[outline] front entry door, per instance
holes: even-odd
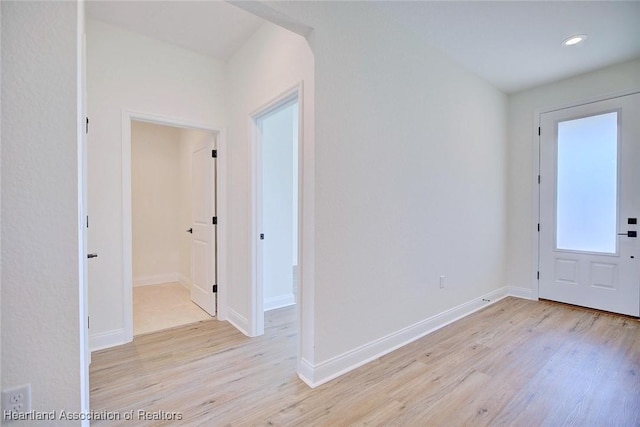
[[[209,140],[198,143],[193,148],[191,157],[192,171],[192,231],[192,243],[191,266],[192,275],[191,300],[212,316],[216,316],[216,294],[213,288],[216,276],[216,227],[214,218],[215,214],[215,163],[216,159],[213,155],[214,140],[212,135]]]
[[[541,114],[540,119],[540,247],[539,294],[540,298],[640,317],[640,241],[638,237],[640,214],[640,93]]]

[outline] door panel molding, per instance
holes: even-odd
[[[216,216],[215,195],[216,191],[215,176],[216,170],[215,166],[216,158],[212,158],[212,153],[215,148],[215,135],[209,134],[206,141],[201,141],[190,149],[192,198],[191,239],[191,284],[190,288],[191,300],[212,316],[216,316],[216,296],[212,290],[212,286],[217,285],[216,280],[217,261],[216,250],[216,233],[217,223],[212,220]]]
[[[531,177],[532,187],[532,221],[530,225],[530,232],[534,237],[531,241],[531,265],[532,267],[530,279],[532,293],[531,298],[539,300],[539,284],[538,275],[540,264],[539,256],[540,252],[539,232],[540,216],[540,187],[539,183],[540,169],[540,137],[539,130],[541,126],[541,115],[555,111],[579,106],[634,94],[640,93],[640,87],[612,92],[606,94],[569,101],[565,103],[545,106],[534,109],[532,117],[531,128],[532,154],[532,173]]]
[[[640,106],[640,93],[632,92],[626,95],[594,101],[566,108],[539,113],[538,118],[542,131],[538,131],[538,175],[535,179],[539,183],[537,193],[538,198],[536,232],[538,232],[537,246],[538,296],[553,299],[558,301],[636,316],[640,315],[640,279],[636,239],[614,235],[626,226],[626,218],[640,216],[640,197],[636,196],[634,183],[640,181],[634,165],[634,159],[640,158],[640,152],[633,143],[640,136],[640,132],[634,118]],[[586,250],[570,250],[558,249],[556,230],[559,219],[557,214],[559,150],[560,123],[580,122],[584,118],[593,117],[594,121],[616,112],[616,140],[615,156],[617,160],[615,184],[616,194],[612,196],[609,189],[605,195],[616,207],[614,224],[604,228],[604,233],[615,238],[615,251],[607,242],[601,252],[591,252],[600,249],[582,238],[574,242]],[[574,260],[578,265],[575,281],[568,277],[568,262]],[[600,201],[579,198],[579,202],[597,206]],[[587,222],[576,230],[593,230]],[[605,153],[594,152],[598,159],[606,159]],[[581,146],[575,153],[581,156],[584,151]],[[613,183],[611,176],[605,182],[609,186]],[[580,209],[573,217],[582,218]],[[563,163],[572,170],[572,163]],[[609,133],[613,124],[609,118]],[[600,140],[592,140],[593,145]],[[585,137],[579,136],[581,142]],[[589,166],[592,160],[587,159]]]

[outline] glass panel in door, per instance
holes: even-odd
[[[617,253],[617,213],[618,143],[618,112],[612,112],[588,117],[558,122],[557,134],[556,243],[556,249],[575,251],[613,254]]]

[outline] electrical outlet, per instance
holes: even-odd
[[[439,286],[440,288],[444,288],[445,286],[445,277],[443,274],[441,277],[440,275],[439,282]]]
[[[29,384],[18,387],[2,391],[2,411],[21,412],[31,412],[31,386]]]

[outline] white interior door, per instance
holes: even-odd
[[[640,217],[640,100],[640,93],[546,113],[540,115],[540,259],[539,296],[542,298],[634,316],[640,316],[640,247],[637,222]]]
[[[216,315],[216,293],[214,289],[216,274],[216,250],[215,189],[215,163],[216,159],[213,154],[214,143],[212,136],[208,141],[199,143],[194,146],[192,152],[192,245],[191,268],[192,275],[191,300],[212,316]]]

